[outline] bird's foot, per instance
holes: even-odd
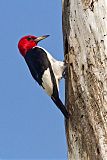
[[[68,54],[65,54],[64,57],[64,63],[67,64],[68,64],[69,59]]]
[[[65,63],[65,65],[62,75],[62,76],[65,80],[67,77],[68,64],[69,63]]]

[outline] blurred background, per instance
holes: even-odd
[[[34,160],[44,159],[67,160],[67,151],[65,131],[64,124],[64,117],[44,91],[39,86],[32,78],[25,62],[23,58],[19,53],[17,46],[18,41],[22,36],[30,34],[38,36],[48,34],[51,36],[38,44],[43,47],[47,50],[56,58],[60,60],[64,60],[63,53],[62,23],[62,7],[61,0],[37,0],[1,0],[0,3],[0,159],[36,159]],[[64,80],[62,80],[60,87],[60,95],[63,102],[64,102]]]

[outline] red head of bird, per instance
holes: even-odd
[[[37,44],[37,43],[42,40],[48,37],[50,35],[46,35],[38,37],[30,35],[29,35],[22,37],[19,41],[18,43],[18,47],[20,52],[23,57],[24,57],[29,50],[38,45]]]

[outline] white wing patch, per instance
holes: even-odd
[[[44,50],[47,54],[48,58],[50,61],[53,72],[55,77],[58,91],[59,91],[59,82],[62,77],[63,72],[65,68],[64,63],[65,62],[59,61],[57,60],[52,57],[52,55],[43,48],[39,46],[38,47]],[[53,86],[51,80],[52,79],[49,80],[50,84],[49,82],[50,86],[52,86],[52,91],[53,91]],[[47,73],[44,74],[48,74],[50,77],[50,72],[48,68]],[[50,91],[51,90],[51,87],[50,89],[48,88]],[[46,86],[44,88],[48,86],[45,84]],[[48,77],[47,80],[48,82]],[[49,94],[50,92],[49,90]]]
[[[65,68],[64,63],[65,62],[59,61],[53,58],[51,54],[44,49],[45,48],[39,47],[42,48],[47,54],[48,58],[50,61],[53,71],[54,74],[56,79],[57,79],[58,82],[62,77],[62,74]]]
[[[51,96],[53,92],[53,86],[51,78],[51,76],[49,68],[47,68],[47,71],[46,69],[43,75],[42,80],[43,81],[42,84],[43,87],[49,96]]]

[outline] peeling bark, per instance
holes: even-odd
[[[107,1],[105,0],[62,0],[63,20],[64,47],[65,53],[65,59],[68,63],[67,77],[65,86],[66,90],[66,105],[69,111],[70,115],[70,119],[66,123],[66,131],[68,147],[68,160],[107,160]]]

